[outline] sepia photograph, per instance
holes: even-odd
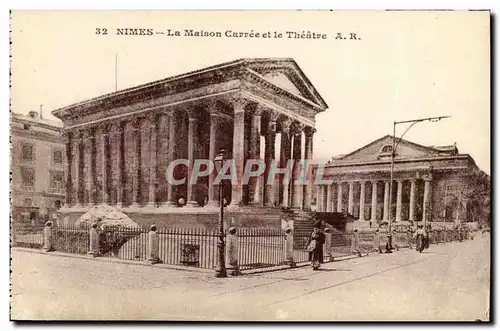
[[[123,321],[366,322],[490,322],[491,290],[491,57],[491,11],[422,11],[196,11],[13,10],[10,14],[10,317],[12,321]]]

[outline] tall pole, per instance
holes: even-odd
[[[395,151],[397,147],[401,141],[403,137],[413,125],[420,122],[427,121],[435,122],[445,118],[449,118],[451,116],[441,116],[437,117],[432,117],[401,121],[393,121],[393,139],[391,155],[390,181],[389,190],[389,216],[388,239],[388,243],[386,251],[388,253],[392,252],[392,191],[393,181],[394,165],[394,161]],[[396,144],[396,125],[404,123],[412,123],[403,133],[398,139]]]
[[[224,232],[224,208],[223,185],[222,179],[219,184],[219,202],[220,206],[219,223],[219,234],[217,246],[218,248],[218,261],[216,269],[216,278],[223,278],[227,277],[227,273],[225,263],[225,255]],[[220,169],[222,169],[224,162],[224,150],[221,150],[214,163],[216,162],[220,162]]]
[[[387,250],[389,253],[392,249],[392,193],[394,170],[394,160],[396,143],[395,138],[396,126],[396,122],[393,122],[393,138],[391,154],[391,164],[390,173],[389,194],[389,218],[388,239],[388,245]]]

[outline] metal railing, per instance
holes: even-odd
[[[215,268],[217,261],[217,252],[218,230],[195,228],[161,228],[156,231],[158,243],[158,256],[161,263],[172,265],[181,265],[209,269]],[[238,228],[237,233],[238,263],[241,270],[246,270],[270,267],[288,264],[286,246],[287,236],[282,229]],[[140,227],[133,228],[115,227],[108,227],[98,230],[99,257],[143,261],[148,259],[149,241],[149,229]],[[332,258],[372,252],[382,251],[387,242],[387,233],[383,231],[364,230],[359,232],[339,233],[341,232],[326,233],[326,241],[323,249],[324,255]],[[83,255],[90,251],[90,228],[71,225],[54,225],[51,231],[53,249],[57,251]],[[41,249],[44,245],[44,225],[12,224],[12,246]],[[429,233],[430,244],[438,244],[469,239],[470,235],[468,231],[448,230],[434,230]],[[294,235],[288,239],[293,240],[293,260],[297,263],[308,261],[309,253],[306,249],[307,237]],[[413,233],[406,231],[393,231],[393,246],[400,248],[414,246]]]

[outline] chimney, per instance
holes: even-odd
[[[43,105],[40,105],[40,119],[43,119],[43,114],[42,109]]]

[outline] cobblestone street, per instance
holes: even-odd
[[[475,240],[434,245],[422,253],[407,249],[389,254],[376,254],[360,258],[324,264],[322,270],[314,272],[308,267],[242,276],[237,278],[217,279],[212,274],[156,268],[145,266],[57,256],[17,250],[12,250],[12,319],[109,319],[180,320],[319,320],[352,321],[381,320],[488,320],[490,263],[490,238],[476,235]]]

